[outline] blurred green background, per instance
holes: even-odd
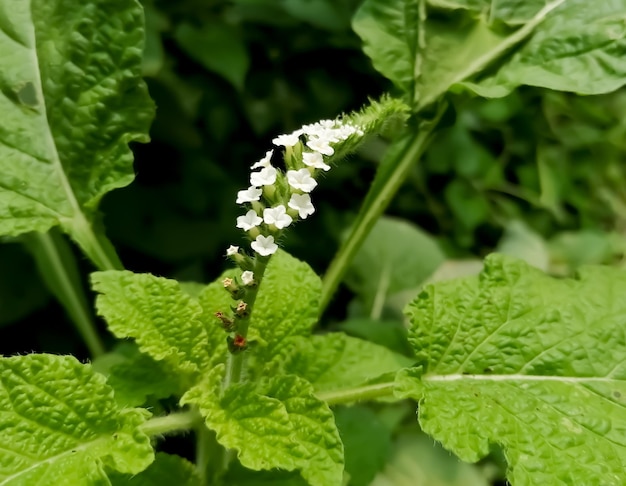
[[[135,145],[137,179],[131,186],[106,195],[102,207],[107,232],[128,269],[187,281],[210,282],[228,265],[223,253],[230,244],[244,244],[241,232],[234,227],[240,209],[234,202],[237,191],[247,186],[249,167],[271,148],[271,138],[309,123],[355,109],[393,87],[374,70],[350,24],[360,0],[143,0],[148,28],[143,72],[158,109],[149,145]],[[417,164],[387,211],[390,216],[377,226],[357,258],[321,325],[373,340],[403,352],[401,308],[425,279],[447,278],[477,271],[480,258],[495,250],[514,254],[555,275],[568,275],[584,263],[622,264],[626,245],[626,91],[590,98],[524,87],[506,98],[491,100],[451,98],[455,118],[437,136],[423,160]],[[41,280],[32,256],[20,240],[6,240],[0,247],[0,349],[3,354],[35,352],[70,353],[87,360],[88,352],[64,311]],[[382,139],[369,141],[359,153],[342,162],[321,181],[315,193],[316,214],[289,232],[285,249],[323,274],[365,195],[388,142]],[[73,248],[85,286],[91,265]],[[481,484],[485,482],[437,482],[431,477],[429,484]],[[109,346],[114,341],[99,323]],[[409,446],[422,449],[421,438]]]

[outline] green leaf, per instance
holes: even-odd
[[[0,459],[0,485],[32,485],[37,484],[89,486],[95,484],[108,484],[103,466],[125,473],[136,474],[146,468],[153,460],[153,452],[149,438],[138,429],[150,414],[142,409],[119,409],[113,398],[113,390],[106,385],[104,377],[94,373],[89,365],[83,365],[72,357],[45,355],[28,355],[0,359],[0,412],[2,416]]]
[[[243,90],[246,75],[250,62],[249,55],[240,30],[226,24],[216,22],[214,23],[205,23],[202,27],[198,28],[188,24],[182,24],[175,30],[175,38],[180,45],[190,56],[201,64],[207,69],[221,75],[230,82],[239,90]]]
[[[584,0],[564,0],[559,2],[560,7],[546,18],[527,42],[509,58],[497,72],[465,85],[483,97],[504,97],[518,86],[523,84],[556,90],[576,92],[582,94],[599,94],[614,91],[626,83],[626,64],[623,53],[626,48],[626,29],[623,24],[626,13],[626,1],[618,0],[609,2],[591,3]]]
[[[122,342],[114,351],[101,356],[93,362],[94,369],[107,377],[107,383],[115,390],[115,399],[121,406],[126,407],[145,405],[149,398],[160,399],[183,393],[184,389],[179,376],[171,372],[163,361],[156,361],[146,355],[141,353],[135,345],[128,342]]]
[[[350,486],[369,486],[377,473],[383,468],[391,451],[391,431],[378,417],[372,410],[362,406],[354,406],[350,407],[341,407],[335,410],[335,418],[345,450],[346,471],[350,476]]]
[[[100,294],[96,300],[96,307],[99,314],[106,319],[110,330],[119,338],[134,338],[142,351],[158,361],[163,360],[172,371],[193,378],[206,369],[209,361],[205,343],[207,339],[204,327],[199,317],[202,313],[202,307],[188,295],[182,292],[177,281],[154,276],[149,274],[136,274],[129,271],[107,271],[92,273],[91,278],[93,289]]]
[[[198,476],[194,465],[181,457],[160,452],[155,455],[155,461],[144,471],[136,475],[130,476],[117,473],[108,473],[112,486],[152,486],[160,484],[165,485],[188,486],[202,486],[201,480]]]
[[[363,340],[347,336],[342,333],[330,333],[330,334],[291,338],[277,354],[268,367],[272,374],[281,373],[298,375],[313,384],[317,392],[356,387],[364,384],[387,373],[391,373],[413,364],[414,360],[396,353],[382,346]]]
[[[434,102],[449,90],[462,86],[486,97],[504,96],[516,87],[523,84],[588,94],[604,93],[617,89],[626,82],[626,65],[621,54],[626,43],[626,30],[623,25],[626,3],[622,0],[595,5],[584,0],[553,0],[549,2],[506,0],[491,2],[478,0],[472,1],[366,0],[354,18],[353,27],[364,43],[364,51],[371,57],[375,67],[404,91],[413,107],[418,111]],[[511,50],[520,46],[512,55]]]
[[[355,254],[345,278],[345,282],[355,293],[361,297],[372,316],[379,318],[388,295],[420,285],[444,261],[445,256],[434,239],[416,226],[398,218],[382,217],[376,223],[360,248]]]
[[[263,281],[258,293],[251,319],[251,328],[256,330],[266,345],[258,350],[259,356],[263,359],[269,359],[284,346],[287,339],[292,336],[308,336],[318,319],[321,280],[310,267],[307,263],[300,261],[283,251],[279,251],[271,259],[267,267]]]
[[[419,399],[419,420],[424,430],[466,461],[476,461],[488,454],[491,443],[502,444],[510,466],[509,479],[515,485],[564,483],[598,485],[621,484],[626,463],[626,365],[626,344],[623,327],[626,316],[626,272],[611,268],[588,267],[574,280],[552,278],[522,262],[499,255],[491,255],[480,277],[442,283],[427,287],[407,309],[412,324],[409,337],[418,358],[419,367],[401,373],[398,378],[398,394]]]
[[[295,375],[281,376],[255,383],[240,383],[221,390],[225,366],[219,365],[208,373],[202,382],[187,392],[181,400],[181,404],[194,404],[198,406],[209,428],[216,432],[218,441],[224,446],[238,451],[238,457],[242,465],[250,469],[265,470],[277,468],[288,471],[299,470],[304,479],[314,486],[322,486],[341,483],[343,467],[343,448],[330,410],[325,403],[313,396],[313,386]]]
[[[128,184],[133,180],[132,154],[128,146],[129,141],[145,141],[154,110],[145,85],[140,78],[143,41],[143,13],[136,0],[95,0],[87,3],[70,0],[26,0],[0,6],[0,51],[4,52],[0,82],[0,110],[4,115],[0,130],[0,234],[15,235],[34,230],[43,232],[58,224],[78,242],[86,253],[101,267],[112,267],[102,243],[96,241],[91,228],[99,201],[105,193]]]

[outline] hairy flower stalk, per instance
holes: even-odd
[[[278,249],[283,232],[299,219],[306,219],[316,211],[310,194],[318,184],[317,179],[320,173],[329,171],[332,167],[329,163],[339,148],[354,150],[364,135],[364,129],[348,120],[325,120],[305,126],[289,134],[280,135],[272,140],[275,146],[284,147],[283,158],[284,170],[272,165],[274,150],[267,151],[263,158],[251,166],[250,186],[238,192],[236,202],[244,207],[242,213],[237,219],[236,226],[244,231],[250,243],[250,251],[247,252],[232,244],[225,253],[242,271],[240,278],[228,278],[224,280],[224,287],[237,302],[229,316],[222,312],[216,315],[227,334],[228,348],[230,352],[224,386],[241,381],[245,352],[248,348],[247,336],[255,301],[267,266],[272,256]]]

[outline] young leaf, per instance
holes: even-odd
[[[514,485],[563,483],[596,485],[622,484],[626,457],[626,338],[624,332],[626,317],[626,272],[612,268],[590,267],[581,272],[577,280],[556,280],[523,262],[493,254],[486,261],[480,277],[440,283],[429,287],[406,309],[411,321],[410,340],[417,354],[419,367],[401,373],[398,378],[399,395],[419,399],[419,420],[424,430],[466,461],[476,461],[488,454],[490,442],[503,445],[510,466],[509,479]]]
[[[59,223],[101,267],[106,257],[96,251],[90,229],[99,201],[107,191],[130,184],[134,176],[129,141],[146,141],[153,108],[146,87],[140,78],[143,40],[143,13],[137,0],[96,0],[88,2],[73,0],[23,0],[0,8],[0,51],[8,54],[3,57],[0,81],[0,111],[4,114],[0,133],[0,234],[15,235],[34,230],[44,232]]]
[[[141,409],[119,409],[113,398],[113,390],[106,384],[103,376],[94,373],[89,365],[84,365],[71,357],[47,355],[28,355],[0,359],[0,412],[4,418],[0,435],[0,485],[62,484],[82,485],[107,484],[104,466],[127,474],[138,474],[154,460],[149,438],[138,429],[150,413]]]
[[[287,338],[291,336],[308,336],[317,321],[318,316],[321,281],[309,265],[296,259],[285,252],[279,251],[271,259],[266,270],[265,275],[256,300],[251,320],[251,328],[256,329],[267,345],[259,349],[260,356],[269,359],[280,349]]]
[[[330,334],[291,338],[275,357],[268,367],[274,374],[281,373],[297,375],[312,383],[317,391],[326,391],[360,386],[384,374],[397,371],[412,364],[413,360],[392,351],[382,346],[363,340],[347,336],[342,333],[328,333]]]
[[[149,274],[137,274],[127,271],[93,272],[91,279],[94,290],[100,294],[96,300],[96,307],[100,315],[105,318],[111,331],[119,338],[134,338],[142,351],[158,361],[163,360],[173,372],[189,376],[196,376],[208,367],[208,357],[205,343],[207,338],[204,327],[199,318],[202,312],[201,306],[188,295],[182,292],[177,281],[154,276]]]
[[[265,470],[277,468],[288,471],[299,470],[304,479],[314,486],[322,486],[341,483],[343,467],[343,448],[334,421],[332,413],[325,403],[314,397],[311,385],[301,378],[292,375],[276,377],[255,384],[250,382],[233,385],[225,390],[221,390],[225,366],[219,365],[209,372],[202,382],[187,392],[181,400],[181,404],[194,404],[198,406],[209,428],[216,431],[218,441],[224,446],[238,451],[238,458],[243,466],[256,470]]]
[[[113,472],[108,473],[112,486],[149,486],[160,485],[193,486],[202,486],[201,480],[198,476],[194,465],[179,456],[159,452],[155,456],[155,460],[147,469],[136,475],[131,476]]]

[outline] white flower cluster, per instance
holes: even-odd
[[[297,218],[305,219],[315,212],[309,193],[318,185],[315,179],[316,170],[328,171],[331,167],[325,162],[324,157],[332,156],[335,151],[333,145],[344,141],[353,135],[364,136],[362,129],[351,124],[333,120],[323,120],[314,124],[306,125],[290,134],[279,135],[271,141],[277,146],[284,146],[289,154],[293,155],[293,148],[304,141],[299,153],[301,157],[299,164],[301,168],[287,170],[285,175],[271,164],[273,150],[268,151],[263,158],[251,166],[250,185],[247,189],[238,192],[236,201],[238,205],[249,203],[253,206],[243,215],[238,217],[236,226],[248,232],[253,239],[250,247],[261,256],[268,256],[276,252],[278,248],[274,237],[271,233],[285,229]],[[239,248],[232,246],[227,251],[228,256],[238,255]],[[286,181],[288,189],[277,194],[275,189]],[[262,232],[258,227],[264,223]],[[263,196],[264,203],[260,202]]]

